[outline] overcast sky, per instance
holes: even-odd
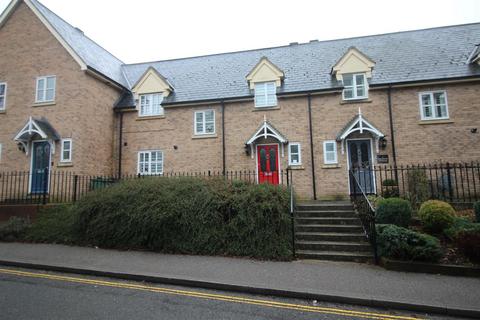
[[[307,42],[313,39],[324,40],[475,22],[480,22],[480,0],[402,0],[398,1],[374,0],[311,1],[303,0],[224,0],[220,1],[208,0],[187,1],[183,0],[43,0],[42,3],[73,25],[83,30],[85,34],[97,42],[119,58],[128,63],[175,58],[284,45],[294,42]],[[4,9],[10,1],[0,0],[0,12]]]

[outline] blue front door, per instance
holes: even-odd
[[[31,187],[31,192],[43,194],[48,192],[49,182],[49,175],[48,171],[50,163],[50,146],[49,142],[45,141],[38,142],[33,142],[32,154]]]
[[[349,163],[350,169],[363,190],[367,194],[371,194],[375,192],[374,183],[372,155],[371,152],[371,144],[370,140],[348,140],[349,159]],[[354,181],[350,181],[351,187],[351,192],[356,189],[358,193],[358,188],[354,189],[353,186]]]

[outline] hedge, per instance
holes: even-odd
[[[455,211],[451,205],[445,202],[436,200],[430,200],[423,203],[420,208],[418,214],[424,229],[432,233],[436,234],[440,233],[444,230],[452,226],[455,220],[454,215],[455,215]]]
[[[389,198],[387,199],[383,199],[379,201],[376,210],[376,222],[380,224],[392,224],[404,227],[408,226],[411,219],[412,213],[412,209],[410,203],[406,200],[398,198]]]
[[[250,184],[242,182],[229,182],[219,179],[207,180],[191,178],[148,178],[124,181],[113,186],[92,192],[83,198],[72,207],[72,213],[75,218],[73,225],[75,236],[79,242],[109,248],[132,249],[145,249],[170,253],[244,256],[273,259],[290,259],[292,252],[291,243],[289,207],[289,193],[284,187],[267,184]]]

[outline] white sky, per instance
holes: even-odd
[[[81,29],[90,37],[119,58],[128,63],[166,59],[284,45],[293,42],[307,42],[313,39],[324,40],[475,22],[480,22],[480,1],[476,0],[340,0],[327,1],[315,0],[199,0],[195,1],[177,0],[42,0],[40,1],[71,24]],[[0,0],[0,12],[6,7],[10,0]]]

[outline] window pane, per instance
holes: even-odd
[[[55,77],[48,77],[47,80],[47,89],[54,89],[55,87]]]
[[[325,147],[326,152],[330,152],[334,151],[334,144],[332,143],[327,143],[326,142]]]
[[[46,91],[45,100],[48,101],[54,100],[54,90],[52,89],[47,89]]]
[[[363,85],[364,83],[364,75],[362,74],[358,75],[356,75],[356,85]]]
[[[270,148],[269,154],[270,162],[269,160],[270,167],[270,171],[275,171],[277,170],[276,165],[276,150],[272,148],[271,150]]]
[[[0,96],[3,96],[5,93],[5,86],[6,85],[2,84],[0,86]]]
[[[45,87],[45,79],[43,78],[41,79],[39,79],[37,83],[37,90],[43,90]]]
[[[260,148],[260,164],[261,172],[265,172],[266,170],[266,151],[263,147],[261,150]]]
[[[214,131],[214,124],[210,122],[211,123],[206,123],[205,128],[206,126],[206,133],[213,133]]]
[[[204,132],[203,121],[204,113],[202,112],[197,112],[195,113],[196,131],[198,133],[202,133]]]
[[[0,96],[0,108],[3,108],[4,106],[4,96]]]
[[[212,110],[207,110],[209,111],[205,111],[205,118],[207,122],[213,122],[214,118],[214,111]]]
[[[343,84],[345,87],[349,86],[353,86],[353,75],[343,75]]]
[[[425,105],[431,105],[431,98],[430,94],[425,94],[423,95],[422,96],[422,104]]]
[[[357,97],[364,97],[365,95],[365,90],[363,86],[357,86]]]
[[[445,96],[443,92],[439,92],[441,93],[434,93],[434,98],[435,104],[445,104]]]
[[[264,95],[257,95],[257,94],[256,92],[255,99],[255,105],[258,106],[265,106],[266,104],[266,96]]]
[[[326,154],[326,158],[327,162],[334,162],[335,160],[335,153],[333,152],[327,152]]]
[[[353,88],[347,89],[346,87],[343,92],[343,94],[345,99],[349,99],[353,98]]]
[[[292,164],[296,164],[299,163],[299,155],[297,154],[291,154],[291,162]]]
[[[290,145],[290,152],[293,154],[297,154],[298,152],[298,147],[300,146],[296,145]]]
[[[424,117],[428,118],[431,117],[432,117],[432,107],[430,106],[424,106]]]
[[[64,150],[70,150],[70,141],[66,140],[68,141],[64,141],[63,144]]]

